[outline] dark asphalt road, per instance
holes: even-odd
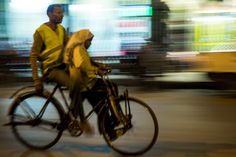
[[[236,94],[231,91],[225,91],[209,89],[169,89],[159,90],[154,88],[136,87],[132,87],[128,87],[131,95],[139,98],[149,104],[157,116],[160,129],[158,140],[152,149],[142,156],[149,157],[230,157],[236,157],[236,115]],[[59,142],[53,147],[46,151],[39,151],[29,150],[22,146],[14,137],[11,133],[10,128],[0,126],[0,156],[13,157],[58,157],[77,156],[104,157],[119,156],[107,147],[102,137],[97,133],[92,137],[87,137],[73,138],[65,134]],[[3,123],[9,120],[6,114],[11,101],[8,96],[21,86],[6,86],[4,87],[0,87],[0,122]],[[125,86],[120,86],[120,90],[124,90]],[[96,126],[92,118],[91,122]]]

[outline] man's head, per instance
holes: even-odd
[[[55,24],[60,24],[62,21],[64,15],[64,11],[61,5],[59,4],[52,4],[48,6],[47,10],[47,14],[49,18],[50,22],[54,23]]]

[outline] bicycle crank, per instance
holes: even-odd
[[[68,129],[71,135],[75,137],[77,137],[81,135],[82,133],[82,129],[80,128],[78,120],[73,120],[69,123],[68,128]]]

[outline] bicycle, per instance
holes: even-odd
[[[71,134],[71,136],[78,137],[83,133],[79,125],[79,120],[74,118],[71,114],[65,92],[66,88],[57,84],[50,93],[46,88],[41,94],[36,92],[32,86],[26,86],[16,91],[10,98],[14,98],[9,110],[10,122],[4,125],[11,126],[13,133],[18,140],[24,145],[32,149],[48,149],[57,143],[65,130],[68,130]],[[106,85],[105,89],[104,89],[107,94],[89,111],[85,117],[88,120],[93,113],[98,110],[97,114],[98,116],[97,120],[99,133],[102,134],[108,146],[117,152],[123,155],[139,155],[144,153],[151,149],[157,140],[158,134],[158,122],[154,112],[144,101],[129,96],[127,88],[120,96],[112,84],[112,82],[107,75],[100,76]],[[112,115],[115,117],[116,121],[113,125],[112,129],[115,134],[115,138],[111,138],[110,129],[106,126]],[[56,91],[59,91],[65,106],[64,108],[59,100],[55,96]],[[28,91],[24,91],[27,89],[31,89]],[[141,130],[145,128],[145,132]]]

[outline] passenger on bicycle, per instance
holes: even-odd
[[[95,62],[91,59],[87,50],[90,46],[94,36],[90,31],[89,29],[83,29],[74,33],[69,40],[65,50],[64,62],[69,65],[69,72],[73,79],[79,80],[79,84],[81,85],[81,89],[80,90],[83,94],[82,93],[83,98],[87,98],[91,105],[95,105],[108,93],[101,92],[106,87],[103,80],[102,79],[97,77],[97,75],[104,75],[104,71],[106,73],[109,68],[107,65],[100,63]],[[117,92],[117,87],[114,83],[114,85],[116,89]],[[83,110],[82,106],[79,110]]]
[[[32,71],[32,75],[36,91],[39,92],[43,92],[43,80],[45,79],[51,82],[55,82],[61,85],[68,87],[70,91],[71,104],[70,106],[71,110],[73,110],[75,118],[77,117],[76,109],[81,102],[80,85],[81,85],[78,79],[75,79],[67,72],[65,63],[63,63],[63,51],[68,39],[65,29],[61,24],[64,14],[62,6],[58,4],[53,4],[48,6],[47,13],[49,20],[48,22],[44,23],[37,28],[34,34],[34,39],[32,47],[30,54],[30,60]],[[86,132],[91,132],[91,128],[87,124],[86,122],[82,121],[82,129]],[[42,74],[42,78],[39,77],[38,70],[38,65],[37,61],[39,60]],[[76,78],[78,77],[75,75]]]

